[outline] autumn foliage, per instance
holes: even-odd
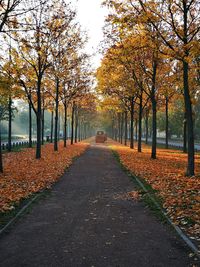
[[[64,148],[62,142],[59,142],[59,152],[53,152],[53,144],[48,144],[42,147],[42,157],[40,160],[36,160],[34,156],[34,149],[24,149],[23,151],[14,153],[8,153],[4,155],[5,169],[4,174],[0,174],[0,210],[1,212],[12,209],[14,208],[14,204],[18,203],[22,199],[26,198],[32,194],[40,191],[47,188],[50,188],[52,184],[56,182],[64,172],[66,168],[70,166],[73,158],[78,156],[84,152],[88,145],[85,143],[79,143],[72,146],[67,146],[67,148]]]
[[[195,177],[189,177],[185,176],[185,171],[184,167],[187,160],[187,156],[180,151],[174,150],[158,149],[158,159],[154,160],[150,159],[151,148],[147,146],[144,146],[143,153],[139,153],[135,150],[131,150],[127,147],[120,145],[116,143],[112,143],[112,147],[118,154],[123,165],[134,174],[148,182],[156,192],[156,193],[161,199],[165,210],[174,223],[178,225],[182,228],[187,231],[192,238],[200,241],[200,180],[198,177],[200,174],[200,156],[196,155],[196,170],[199,175]]]

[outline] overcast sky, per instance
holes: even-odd
[[[93,63],[95,67],[99,65],[100,59],[100,55],[97,55],[97,49],[100,42],[103,38],[103,33],[102,29],[107,12],[106,8],[101,7],[102,0],[72,0],[72,2],[76,3],[78,14],[78,19],[83,28],[87,30],[88,32],[89,38],[89,42],[87,46],[87,51],[90,53],[94,53],[96,54],[94,58]]]

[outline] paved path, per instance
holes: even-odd
[[[55,185],[51,193],[34,205],[29,214],[24,215],[9,232],[1,237],[0,244],[0,267],[7,267],[13,266],[20,267],[29,266],[54,267],[93,267],[123,267],[164,266],[168,267],[179,266],[190,266],[187,249],[180,239],[175,237],[173,232],[166,226],[162,225],[141,202],[119,199],[114,196],[135,189],[128,176],[121,169],[108,148],[101,146],[92,146],[89,150],[78,159],[74,163],[59,182]]]

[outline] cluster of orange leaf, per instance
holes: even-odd
[[[64,149],[62,141],[59,144],[59,152],[53,152],[53,145],[51,144],[44,145],[42,149],[42,157],[39,161],[35,159],[35,149],[24,149],[23,151],[19,152],[8,153],[4,155],[4,174],[0,174],[0,212],[5,211],[13,208],[13,203],[18,203],[21,199],[26,198],[33,193],[37,192],[43,189],[48,188],[62,175],[67,167],[72,163],[72,159],[77,156],[84,152],[88,145],[85,143],[79,143],[72,146],[68,146]]]
[[[150,158],[151,151],[149,146],[144,146],[143,153],[139,153],[135,150],[132,150],[128,147],[112,144],[114,150],[118,152],[122,164],[134,174],[146,180],[163,200],[163,206],[168,214],[175,224],[179,225],[183,229],[189,234],[191,238],[200,241],[200,155],[196,156],[196,177],[189,177],[185,176],[185,171],[187,156],[180,151],[174,150],[158,149],[157,158],[155,161]]]

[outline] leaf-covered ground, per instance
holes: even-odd
[[[174,223],[178,225],[188,233],[191,238],[200,241],[200,155],[196,156],[196,177],[185,177],[185,169],[187,161],[187,155],[177,150],[158,149],[158,158],[155,160],[150,159],[151,149],[147,146],[143,146],[143,153],[138,153],[136,149],[132,150],[129,148],[112,142],[112,148],[118,152],[121,162],[134,174],[146,180],[163,200],[163,206]]]
[[[88,145],[85,143],[79,143],[72,146],[68,144],[67,148],[63,148],[63,142],[59,142],[59,151],[54,153],[53,148],[53,144],[47,144],[42,147],[42,157],[39,161],[35,159],[35,149],[24,149],[20,152],[16,152],[8,153],[4,155],[4,174],[0,174],[0,211],[2,212],[8,210],[13,209],[13,204],[18,203],[22,199],[26,198],[32,194],[46,188],[49,188],[64,172],[67,167],[72,163],[72,159],[78,156],[84,152]]]

